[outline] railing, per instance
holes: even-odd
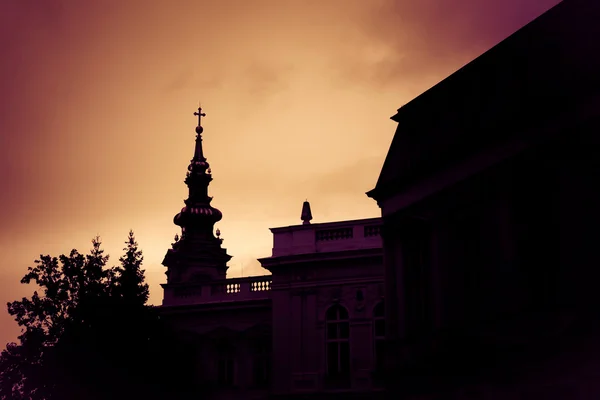
[[[368,237],[381,236],[381,225],[372,225],[370,226],[365,226],[364,229],[364,237]]]
[[[216,281],[203,283],[195,283],[192,285],[179,287],[166,285],[164,287],[164,295],[163,306],[176,305],[199,304],[229,302],[266,299],[270,299],[271,281],[271,275],[261,276],[241,278],[233,278],[220,281]]]
[[[292,255],[362,249],[369,249],[381,247],[381,219],[376,218],[361,220],[345,221],[308,225],[302,225],[272,229],[274,236],[273,257]]]
[[[261,292],[271,290],[271,281],[270,276],[268,278],[262,277],[257,277],[264,279],[247,281],[253,278],[235,278],[222,282],[211,284],[211,294],[237,294],[247,290],[250,292]]]
[[[339,251],[371,248],[381,246],[380,231],[381,223],[375,224],[371,222],[367,225],[359,223],[348,226],[334,227],[326,229],[318,229],[314,231],[314,251],[318,252]]]
[[[353,239],[353,227],[348,228],[342,228],[334,229],[320,230],[316,231],[316,235],[315,237],[316,241],[327,241],[336,240]]]

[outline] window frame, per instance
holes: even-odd
[[[350,318],[348,309],[340,304],[334,304],[327,309],[325,315],[325,359],[326,375],[329,380],[342,381],[346,381],[350,380],[351,368],[350,327]],[[330,364],[330,360],[333,358],[331,352],[334,347],[337,361],[334,367]]]
[[[383,348],[383,352],[385,352],[385,329],[386,325],[385,316],[385,304],[383,300],[379,301],[373,309],[372,325],[373,327],[372,331],[373,343],[373,370],[375,374],[382,374],[385,367],[385,357],[383,360],[378,357],[378,353],[380,353],[379,348],[381,345]],[[383,327],[383,332],[378,332],[378,322],[381,322]]]

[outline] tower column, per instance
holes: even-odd
[[[168,251],[163,261],[163,265],[167,266],[167,285],[182,285],[217,279],[225,279],[228,267],[227,262],[232,258],[221,245],[224,240],[214,235],[214,225],[222,219],[222,212],[211,206],[212,197],[208,196],[208,188],[212,178],[210,166],[203,153],[202,136],[204,129],[201,124],[202,118],[207,115],[200,108],[193,114],[198,117],[198,124],[195,129],[196,135],[194,155],[188,167],[188,171],[184,182],[188,188],[188,198],[184,201],[185,205],[174,218],[174,223],[181,227],[182,234],[180,240],[176,240]]]

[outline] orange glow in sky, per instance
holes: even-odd
[[[74,248],[87,253],[96,234],[100,235],[113,264],[118,262],[129,229],[133,229],[145,256],[146,275],[151,287],[151,303],[160,304],[165,268],[160,264],[178,229],[172,221],[187,194],[183,179],[194,148],[195,110],[200,99],[205,113],[204,151],[213,171],[212,205],[224,212],[219,227],[231,260],[230,276],[263,274],[256,258],[270,255],[272,241],[270,227],[298,224],[303,200],[311,201],[314,222],[373,217],[380,211],[364,193],[373,188],[396,126],[389,118],[395,110],[554,5],[559,0],[185,0],[1,0],[0,5],[0,255],[0,347],[15,339],[19,329],[6,312],[5,303],[31,294],[34,288],[18,282],[40,253],[58,255]]]

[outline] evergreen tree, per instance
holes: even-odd
[[[149,296],[149,286],[145,282],[144,272],[141,268],[143,260],[142,251],[138,249],[138,244],[135,239],[134,233],[131,229],[126,242],[126,247],[124,248],[125,254],[119,260],[121,264],[116,270],[116,285],[117,293],[122,299],[126,305],[135,306],[145,305]]]
[[[112,322],[119,327],[112,347],[115,363],[112,376],[115,384],[121,388],[120,396],[125,399],[136,398],[152,399],[177,398],[188,395],[194,383],[194,361],[190,356],[189,349],[183,346],[179,338],[171,328],[160,316],[159,308],[146,304],[149,296],[149,288],[142,268],[143,258],[142,252],[139,248],[133,231],[130,231],[126,241],[125,254],[119,259],[120,265],[114,269],[114,293],[113,300],[116,305],[110,316]]]

